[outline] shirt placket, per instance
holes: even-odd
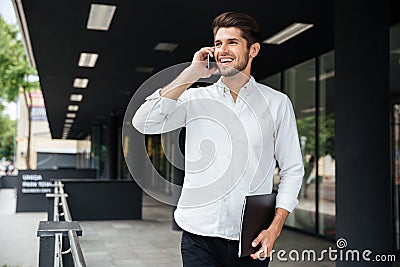
[[[247,92],[245,87],[240,90],[237,98],[235,103],[233,100],[233,98],[230,93],[230,89],[226,86],[224,86],[222,92],[223,103],[231,110],[230,117],[230,130],[231,128],[230,134],[231,142],[234,143],[238,137],[235,131],[240,125],[241,121],[240,116],[245,110],[244,105],[245,107]],[[218,222],[219,232],[223,233],[224,235],[228,236],[232,235],[232,231],[234,231],[233,222],[231,221],[227,221],[228,218],[231,219],[229,215],[229,206],[233,204],[234,196],[231,196],[232,191],[230,194],[227,194],[222,197],[218,204],[219,214]],[[224,192],[229,192],[234,183],[233,180],[233,175],[235,175],[235,165],[234,167],[235,156],[231,152],[227,157],[228,162],[232,162],[232,167],[227,171],[226,176],[222,179],[226,179],[225,185]]]

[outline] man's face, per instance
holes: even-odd
[[[214,55],[219,69],[222,76],[230,77],[235,75],[246,68],[248,64],[249,60],[249,50],[247,47],[247,41],[241,35],[241,30],[237,28],[233,27],[227,28],[220,28],[215,35],[214,47],[215,47]]]

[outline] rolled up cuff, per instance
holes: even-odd
[[[294,198],[291,194],[285,193],[279,193],[279,190],[277,195],[276,202],[276,208],[282,208],[290,212],[292,212],[299,202],[295,196]]]

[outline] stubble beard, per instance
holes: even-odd
[[[237,65],[232,67],[226,66],[222,66],[222,67],[218,65],[219,70],[222,76],[225,77],[232,77],[234,76],[245,69],[247,67],[249,60],[249,51],[247,51],[246,55],[245,53],[245,58],[241,61],[237,63]]]

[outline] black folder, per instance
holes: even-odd
[[[260,244],[257,248],[252,247],[251,243],[258,235],[261,231],[268,228],[272,222],[275,215],[276,193],[270,193],[272,194],[252,195],[246,196],[244,202],[242,212],[242,216],[239,240],[239,257],[244,257],[254,253],[260,249]]]

